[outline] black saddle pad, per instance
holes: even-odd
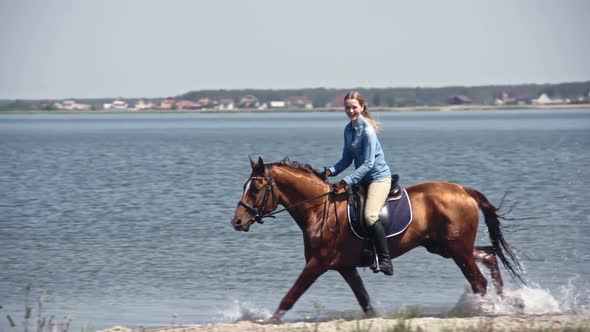
[[[378,222],[383,222],[387,237],[391,237],[400,234],[409,226],[413,219],[411,207],[411,203],[405,188],[402,188],[402,194],[400,198],[396,199],[388,199],[384,205],[380,213]],[[350,217],[355,215],[355,208],[349,204],[348,207],[348,216],[349,224],[354,234],[361,239],[370,239],[366,229],[366,226],[362,224],[363,220],[353,220],[355,219]]]

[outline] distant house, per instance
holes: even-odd
[[[295,97],[291,97],[287,99],[287,105],[291,107],[297,108],[312,109],[313,105],[312,101],[308,98],[304,96],[297,96]]]
[[[201,104],[198,103],[190,100],[180,100],[182,101],[178,101],[174,104],[176,105],[176,109],[181,110],[191,110],[200,109],[202,108]]]
[[[61,107],[59,108],[69,110],[73,110],[75,105],[75,101],[73,100],[65,100],[61,102]]]
[[[114,100],[111,104],[110,107],[111,109],[122,110],[127,110],[129,107],[129,105],[127,101],[123,99],[119,98],[121,99]]]
[[[455,105],[461,105],[472,104],[472,100],[468,97],[463,95],[457,95],[450,97],[448,100],[448,104]]]
[[[268,107],[272,109],[285,108],[286,106],[286,102],[284,101],[271,101],[268,103]]]
[[[260,107],[260,103],[258,99],[255,96],[251,95],[247,95],[243,97],[238,101],[237,106],[239,108],[258,108]]]
[[[234,108],[234,103],[233,99],[221,99],[220,101],[219,99],[218,109],[221,110],[233,110]]]
[[[60,109],[71,110],[87,110],[91,109],[92,106],[88,104],[77,103],[75,100],[64,100],[62,103],[56,104]]]
[[[542,93],[538,98],[534,99],[531,100],[532,103],[536,105],[551,105],[569,103],[569,99],[563,99],[559,97],[549,97],[546,93]]]
[[[214,109],[218,107],[219,103],[217,100],[211,98],[205,97],[200,99],[196,102],[200,105],[201,108],[210,109]]]
[[[532,103],[537,105],[550,104],[552,103],[551,99],[547,94],[543,93],[537,98],[536,99],[532,99]]]
[[[331,99],[325,106],[325,107],[330,108],[343,108],[344,102],[344,95],[340,95]]]
[[[168,110],[173,109],[175,105],[175,101],[174,98],[170,97],[167,97],[167,98],[163,100],[158,104],[154,106],[154,108],[162,110]]]
[[[139,99],[135,104],[135,109],[140,111],[143,110],[147,110],[153,108],[154,105],[153,104],[151,101],[142,99]]]
[[[47,110],[51,110],[62,109],[63,107],[63,105],[53,100],[44,100],[40,102],[38,106],[39,109]]]
[[[513,105],[518,104],[520,105],[528,103],[529,99],[527,95],[514,90],[501,90],[496,93],[494,101],[494,105]]]

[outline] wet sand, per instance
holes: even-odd
[[[561,331],[565,329],[575,329],[581,331],[590,331],[590,316],[580,315],[517,315],[515,316],[485,317],[453,318],[435,318],[391,319],[377,318],[351,321],[337,320],[316,323],[308,322],[285,323],[278,325],[265,325],[246,321],[234,323],[220,323],[197,326],[185,326],[165,327],[157,329],[134,329],[117,326],[98,332],[205,332],[235,331],[240,332],[268,332],[321,331],[325,332],[334,331],[387,331],[406,326],[401,331],[482,331]]]

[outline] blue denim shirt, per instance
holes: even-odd
[[[353,160],[356,170],[343,179],[348,185],[360,183],[369,183],[375,180],[384,178],[391,177],[391,172],[384,158],[384,154],[381,146],[373,127],[369,124],[361,114],[356,124],[353,127],[351,122],[344,128],[344,145],[341,160],[329,169],[334,177],[350,166]]]

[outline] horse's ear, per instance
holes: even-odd
[[[251,168],[254,169],[256,165],[256,164],[249,155],[250,165],[251,163]]]
[[[263,169],[264,167],[264,163],[260,156],[257,163],[255,163],[250,157],[250,160],[251,166],[253,170],[256,169]]]

